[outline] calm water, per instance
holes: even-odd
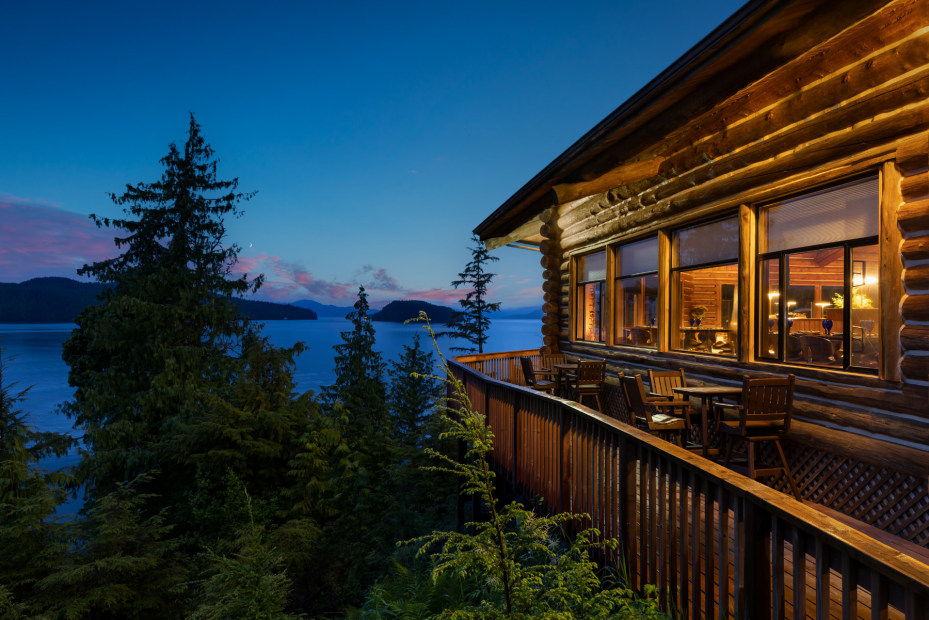
[[[77,434],[67,417],[56,412],[58,405],[71,397],[72,391],[67,384],[67,367],[61,359],[61,347],[73,328],[74,324],[0,324],[0,347],[4,348],[3,361],[5,366],[3,380],[5,385],[16,384],[15,388],[31,387],[20,409],[28,413],[31,424],[39,429]],[[340,333],[351,329],[350,321],[343,319],[321,319],[317,321],[266,321],[264,332],[276,346],[290,346],[301,340],[310,348],[297,359],[295,377],[299,391],[313,390],[317,392],[334,381],[333,362],[334,353],[333,346],[342,342]],[[487,351],[504,351],[537,348],[541,346],[540,322],[536,320],[501,319],[493,323],[488,338]],[[376,332],[376,349],[382,353],[385,362],[398,360],[404,345],[411,344],[414,333],[422,334],[424,346],[432,347],[421,324],[374,323]],[[446,356],[451,342],[441,338],[440,346]],[[75,463],[78,456],[74,453],[60,464],[67,465]]]

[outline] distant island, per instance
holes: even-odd
[[[418,318],[420,311],[425,312],[433,324],[447,324],[455,312],[452,308],[432,304],[424,301],[410,300],[402,301],[392,301],[381,310],[371,315],[371,321],[396,322],[401,323],[414,318]]]
[[[97,298],[103,289],[103,284],[82,282],[60,277],[33,278],[21,283],[0,283],[0,323],[64,323],[73,322],[83,308],[100,303]],[[242,315],[254,320],[317,320],[317,314],[311,309],[262,301],[233,299]]]

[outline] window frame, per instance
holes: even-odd
[[[843,252],[843,295],[848,302],[842,306],[843,326],[851,326],[853,275],[853,263],[860,262],[853,259],[855,248],[877,246],[879,257],[881,254],[881,230],[876,234],[858,238],[766,252],[756,251],[753,258],[755,273],[755,330],[751,337],[754,344],[753,362],[785,364],[805,368],[849,372],[858,374],[879,375],[884,356],[883,345],[877,347],[878,360],[875,368],[852,365],[852,329],[843,329],[841,366],[826,366],[814,363],[787,359],[786,340],[778,336],[776,356],[761,355],[761,351],[767,349],[762,337],[763,330],[768,323],[768,316],[762,316],[762,299],[764,283],[764,268],[768,260],[777,260],[778,272],[777,290],[783,294],[789,289],[789,256],[824,250],[841,248]],[[836,180],[826,185],[789,194],[754,206],[754,215],[759,224],[756,228],[756,249],[764,246],[765,227],[761,225],[764,210],[789,200],[838,188],[844,185],[872,179],[877,188],[877,220],[880,229],[882,218],[882,179],[878,171],[870,170],[851,177]],[[778,334],[787,334],[788,313],[785,306],[779,306],[777,321]],[[884,268],[879,259],[878,264],[878,282],[880,287]]]
[[[610,255],[607,248],[600,248],[577,255],[572,258],[574,277],[574,285],[572,289],[572,306],[574,313],[571,331],[573,341],[596,344],[607,344],[606,324],[609,322],[604,320],[604,307],[609,308],[609,300],[607,299]],[[599,307],[598,322],[599,340],[590,340],[586,338],[582,328],[581,319],[584,315],[584,308],[580,307],[581,296],[580,289],[591,284],[599,284]],[[581,279],[580,260],[603,252],[604,258],[604,271],[602,279]]]
[[[736,269],[736,279],[734,293],[735,300],[734,307],[738,314],[743,299],[740,273],[741,261],[741,246],[743,234],[743,224],[738,211],[727,211],[710,218],[677,227],[669,231],[670,252],[667,277],[668,303],[667,316],[669,351],[680,354],[690,355],[697,354],[730,359],[739,359],[742,335],[742,327],[738,324],[735,333],[735,339],[732,343],[732,352],[727,354],[707,352],[684,349],[679,338],[675,339],[674,334],[680,331],[676,326],[675,316],[681,317],[682,309],[682,300],[680,294],[680,273],[717,267],[734,265]],[[680,231],[721,222],[728,220],[735,220],[738,236],[734,258],[723,259],[680,266],[679,254],[675,242],[675,235]]]
[[[610,256],[612,268],[612,302],[610,306],[610,323],[613,330],[612,345],[620,347],[633,347],[657,350],[659,341],[657,327],[661,323],[660,308],[661,282],[660,247],[660,238],[657,232],[648,236],[626,240],[622,243],[610,246]],[[654,340],[652,344],[640,345],[622,342],[623,336],[617,321],[620,314],[618,306],[623,303],[622,297],[619,292],[621,289],[620,282],[624,280],[641,279],[654,275],[657,282],[655,300],[655,310],[654,314],[655,324]],[[655,269],[621,275],[622,268],[617,269],[617,264],[621,259],[622,248],[653,240],[655,244]],[[622,329],[626,328],[624,323]]]

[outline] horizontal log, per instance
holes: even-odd
[[[905,355],[901,361],[901,371],[904,377],[908,379],[922,381],[929,381],[929,355],[909,355]]]
[[[545,209],[539,214],[538,219],[544,224],[550,224],[556,219],[557,215],[557,208],[550,207]]]
[[[559,309],[559,305],[555,303],[551,302],[547,302],[542,305],[542,310],[544,314],[553,314],[558,313]]]
[[[922,133],[903,142],[897,149],[895,157],[895,162],[898,168],[903,171],[918,170],[929,167],[929,133]]]
[[[929,236],[921,236],[905,240],[901,247],[901,253],[904,259],[911,260],[929,259]]]
[[[924,200],[914,201],[904,203],[898,210],[897,219],[899,228],[905,232],[915,232],[929,229],[929,199]]]
[[[556,268],[560,266],[560,260],[558,257],[547,255],[543,255],[540,259],[540,265],[544,268],[542,269]]]
[[[557,324],[543,324],[541,328],[541,333],[544,335],[552,335],[557,336],[560,332],[560,326]]]
[[[543,295],[543,302],[559,302],[561,298],[560,290],[559,292],[545,293]]]
[[[560,320],[559,315],[555,314],[545,314],[542,318],[542,323],[546,325],[551,324],[558,324]]]
[[[711,175],[700,186],[688,187],[677,194],[649,207],[640,209],[623,218],[616,218],[600,226],[576,225],[563,231],[561,244],[564,251],[629,230],[634,230],[654,220],[665,219],[672,214],[682,213],[698,205],[708,204],[799,173],[860,152],[862,143],[877,145],[902,133],[929,128],[929,102],[924,101],[897,112],[861,122],[856,127],[821,136],[786,152],[774,154],[769,159],[741,167],[715,177]]]
[[[555,239],[556,235],[556,227],[550,224],[541,224],[539,231],[540,236],[546,239]]]
[[[558,337],[554,335],[543,335],[543,344],[548,347],[553,347],[558,345],[559,341]]]
[[[542,285],[542,290],[545,292],[556,292],[561,289],[561,285],[560,281],[552,280],[545,280]]]
[[[905,321],[929,321],[929,295],[921,295],[909,295],[905,297],[902,303],[902,315]]]
[[[904,283],[908,290],[924,291],[929,289],[929,265],[924,264],[922,265],[916,265],[905,269],[903,275]]]
[[[904,200],[907,201],[917,200],[929,197],[929,173],[923,172],[918,173],[902,177],[901,183],[901,193]]]
[[[553,256],[559,254],[559,245],[556,240],[548,239],[544,239],[540,242],[539,251],[544,255]]]
[[[929,33],[900,42],[897,46],[886,48],[879,54],[868,58],[849,68],[843,67],[827,78],[805,90],[796,89],[776,104],[733,126],[724,126],[717,133],[673,156],[669,157],[664,169],[690,170],[727,153],[733,152],[757,140],[759,136],[774,136],[789,127],[810,124],[806,119],[832,115],[822,113],[834,107],[857,107],[886,110],[899,107],[898,99],[884,95],[899,89],[891,81],[915,67],[925,65],[929,54]],[[876,98],[883,98],[888,101],[882,106],[877,105]],[[874,115],[864,112],[861,119]]]
[[[859,95],[853,100],[844,102],[805,122],[795,122],[787,124],[786,129],[770,132],[761,127],[754,127],[751,133],[733,130],[738,136],[737,140],[724,141],[713,149],[714,155],[708,158],[699,157],[688,160],[686,164],[679,162],[679,170],[689,171],[679,177],[646,193],[641,202],[646,205],[669,197],[689,187],[695,186],[742,167],[765,160],[826,135],[844,133],[857,134],[856,124],[900,109],[915,102],[925,101],[929,94],[929,75],[923,75],[918,81],[902,84],[892,83],[874,91]]]
[[[908,325],[903,327],[900,333],[900,341],[905,350],[929,350],[929,325]]]
[[[553,269],[545,269],[542,275],[543,279],[556,279],[560,278],[560,273]]]
[[[799,92],[824,77],[860,62],[862,58],[908,37],[925,25],[923,0],[910,0],[891,4],[818,45],[811,45],[803,55],[780,66],[751,86],[751,92],[741,91],[695,120],[676,135],[670,148],[664,153],[676,153],[723,131],[730,125]]]
[[[557,204],[562,204],[604,192],[608,190],[642,180],[657,175],[664,158],[657,157],[622,165],[590,181],[554,185],[553,190]]]

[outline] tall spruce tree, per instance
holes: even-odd
[[[412,345],[404,345],[401,356],[398,360],[390,362],[388,373],[391,379],[388,392],[388,400],[393,421],[393,427],[399,445],[412,449],[422,449],[424,437],[430,432],[427,426],[429,415],[440,392],[441,384],[434,376],[435,371],[433,354],[422,347],[420,335],[415,334]]]
[[[75,395],[65,410],[84,431],[86,449],[77,468],[91,505],[128,482],[146,474],[137,491],[145,497],[143,522],[166,507],[165,520],[188,554],[216,544],[218,537],[236,535],[218,526],[227,519],[216,500],[230,470],[253,494],[263,517],[285,512],[280,490],[290,482],[287,473],[316,404],[311,399],[295,398],[293,377],[294,357],[302,348],[280,349],[271,346],[256,326],[239,314],[232,298],[258,289],[262,278],[233,277],[238,248],[226,242],[226,219],[240,214],[239,205],[253,194],[238,192],[238,180],[219,180],[215,156],[192,115],[185,146],[170,145],[160,181],[132,185],[111,200],[124,208],[125,219],[93,218],[97,224],[123,232],[115,241],[122,252],[118,257],[85,266],[79,273],[93,276],[106,285],[99,305],[86,308],[77,318],[77,327],[63,349]]]
[[[488,271],[489,263],[499,261],[498,257],[491,255],[484,244],[477,235],[472,235],[474,246],[470,248],[472,257],[463,271],[459,273],[459,278],[451,283],[456,289],[464,285],[468,290],[464,299],[458,301],[462,309],[456,312],[443,335],[449,335],[469,342],[472,346],[462,347],[454,346],[451,350],[483,353],[483,348],[487,341],[487,333],[491,324],[490,313],[500,310],[500,302],[488,302],[487,298],[490,285],[495,274]]]
[[[163,439],[172,435],[179,426],[201,414],[222,393],[230,371],[229,356],[246,330],[246,322],[238,316],[231,298],[256,289],[261,282],[229,277],[239,248],[224,245],[225,218],[239,214],[238,204],[252,195],[237,192],[238,180],[218,180],[213,152],[201,136],[200,127],[191,114],[187,142],[180,150],[172,143],[161,162],[165,169],[159,181],[127,186],[123,195],[110,194],[114,203],[123,207],[126,219],[91,217],[99,227],[112,227],[124,233],[114,240],[122,255],[85,266],[77,273],[92,276],[105,285],[101,304],[84,309],[76,320],[78,326],[64,346],[63,357],[70,367],[69,382],[76,394],[66,410],[84,431],[86,450],[78,468],[90,499],[104,496],[121,484],[158,468],[167,476],[177,455],[169,453]],[[167,480],[158,493],[171,487]]]

